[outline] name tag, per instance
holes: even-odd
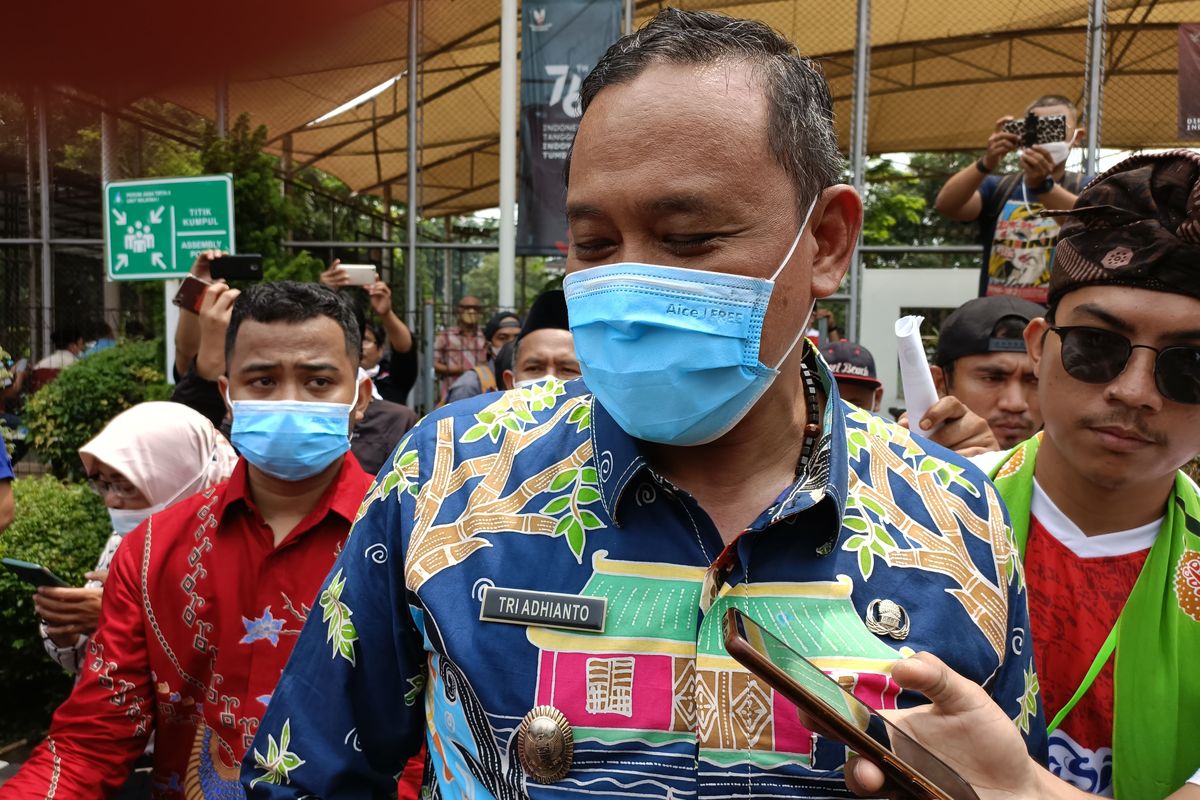
[[[489,586],[483,588],[483,598],[479,620],[522,625],[531,625],[602,633],[604,628],[607,598],[503,588]]]

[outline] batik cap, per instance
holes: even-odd
[[[1090,285],[1114,284],[1200,297],[1200,152],[1177,150],[1159,154],[1138,155],[1123,161],[1091,182],[1080,194],[1072,211],[1052,213],[1064,219],[1059,235],[1049,287],[1051,306],[1067,292]]]

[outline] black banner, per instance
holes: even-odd
[[[1178,78],[1178,136],[1182,139],[1200,139],[1200,24],[1180,24],[1178,32],[1179,65]]]
[[[519,202],[516,250],[521,255],[564,255],[567,247],[567,228],[565,216],[565,176],[566,160],[581,115],[579,93],[582,80],[621,32],[622,0],[544,0],[534,3],[526,1],[522,4],[521,133]]]

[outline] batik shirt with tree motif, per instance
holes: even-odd
[[[827,398],[823,435],[813,464],[730,545],[734,566],[714,597],[704,591],[707,568],[725,551],[718,530],[693,498],[653,471],[637,441],[626,435],[582,384],[554,382],[456,403],[429,416],[403,441],[372,489],[288,664],[243,769],[243,780],[255,798],[385,797],[407,757],[428,742],[427,789],[431,797],[555,798],[576,796],[687,798],[850,796],[841,776],[847,749],[802,728],[793,705],[740,667],[723,649],[721,620],[730,605],[742,609],[875,708],[908,707],[925,699],[901,690],[890,676],[895,661],[915,651],[930,651],[985,688],[1025,734],[1031,753],[1044,758],[1045,731],[1032,659],[1023,576],[997,492],[978,470],[949,452],[839,400],[825,364],[817,365]],[[481,621],[481,598],[489,587],[605,598],[603,633],[539,625]],[[566,777],[544,785],[525,773],[513,743],[523,716],[542,703],[557,707],[573,728],[574,754]],[[886,600],[898,606],[905,624],[868,630]]]

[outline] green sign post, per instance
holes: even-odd
[[[197,253],[209,249],[218,249],[234,253],[233,189],[230,175],[109,182],[105,184],[104,199],[106,258],[108,276],[113,281],[179,278],[187,274]]]

